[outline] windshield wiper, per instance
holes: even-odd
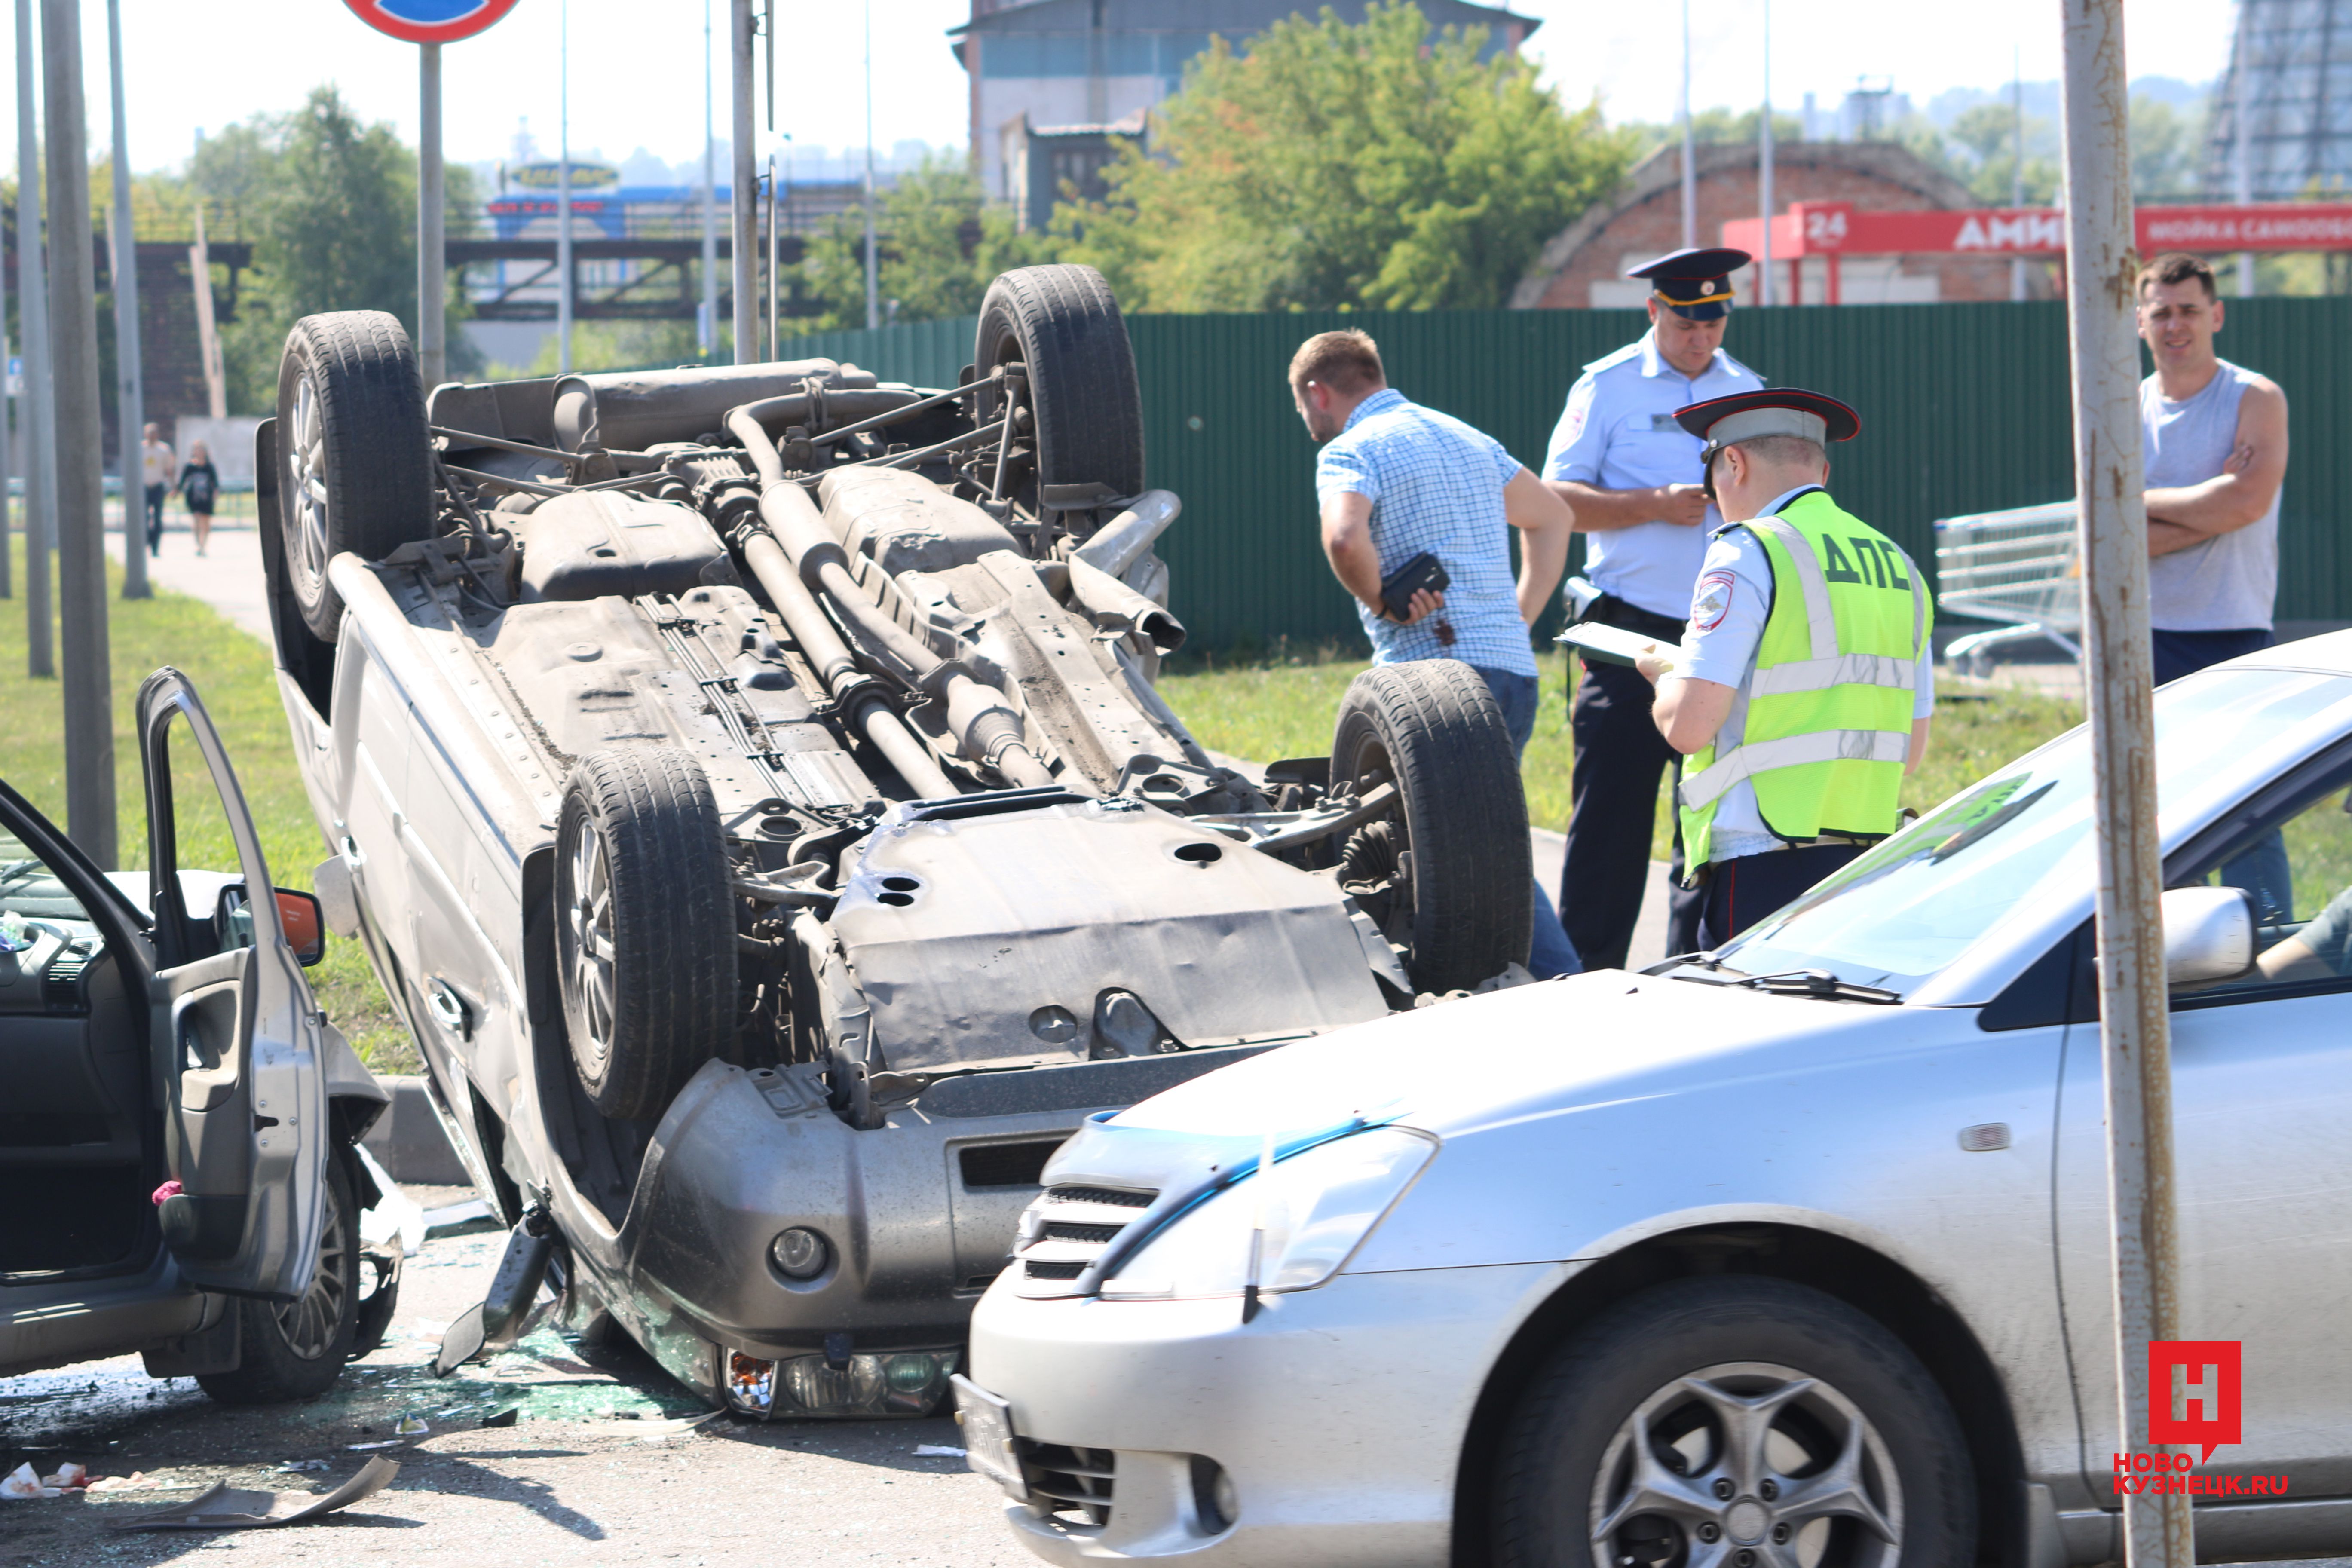
[[[1892,990],[1848,982],[1824,970],[1793,970],[1750,975],[1724,983],[1728,986],[1748,988],[1776,994],[1789,994],[1881,1005],[1900,1005],[1903,995]]]

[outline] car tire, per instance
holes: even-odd
[[[236,1300],[230,1309],[239,1314],[240,1360],[234,1372],[199,1374],[196,1381],[214,1401],[236,1406],[311,1399],[329,1391],[352,1356],[361,1311],[361,1242],[358,1208],[348,1153],[340,1150],[327,1160],[320,1259],[310,1289],[295,1303],[284,1304],[252,1299]]]
[[[1922,1363],[1880,1323],[1833,1298],[1798,1284],[1759,1277],[1719,1275],[1664,1284],[1622,1301],[1557,1348],[1528,1384],[1506,1430],[1496,1467],[1494,1556],[1500,1568],[1586,1568],[1701,1561],[1732,1563],[1753,1546],[1753,1561],[1820,1563],[1827,1568],[1941,1568],[1975,1562],[1976,1498],[1969,1452],[1950,1406]],[[1777,1400],[1761,1427],[1731,1401]]]
[[[1144,445],[1139,391],[1131,345],[1112,290],[1100,273],[1091,267],[1064,264],[1015,269],[992,281],[982,300],[974,353],[974,374],[984,379],[1001,363],[1018,362],[1026,367],[1034,461],[1010,488],[1015,499],[1041,511],[1048,500],[1072,500],[1091,485],[1101,500],[1131,499],[1144,489]],[[978,418],[983,426],[1002,416],[1002,401],[982,395]]]
[[[567,782],[559,822],[555,894],[560,987],[574,1068],[582,1089],[604,1117],[624,1119],[656,1115],[703,1063],[733,1046],[737,986],[731,865],[708,778],[692,754],[669,746],[641,746],[594,752],[577,763]]]
[[[1532,854],[1517,753],[1501,710],[1482,676],[1458,660],[1431,660],[1377,666],[1354,678],[1339,708],[1331,760],[1333,793],[1360,794],[1384,779],[1395,783],[1402,804],[1388,816],[1350,831],[1340,845],[1341,880],[1391,942],[1406,949],[1405,967],[1417,991],[1469,989],[1528,960],[1532,932]]]
[[[345,550],[374,562],[405,543],[433,536],[436,525],[429,437],[418,368],[409,338],[396,318],[383,311],[352,310],[303,317],[290,329],[282,355],[278,393],[278,503],[289,587],[311,634],[331,644],[338,637],[343,605],[327,576],[328,563]]]

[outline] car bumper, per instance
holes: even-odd
[[[1168,1559],[1205,1565],[1436,1565],[1448,1560],[1459,1452],[1489,1370],[1527,1313],[1567,1276],[1568,1265],[1534,1264],[1344,1276],[1318,1289],[1267,1297],[1256,1319],[1244,1326],[1237,1298],[1177,1301],[1031,1300],[1001,1285],[984,1298],[971,1321],[971,1379],[1009,1402],[1022,1444],[1108,1450],[1115,1457],[1108,1518],[1097,1527],[1046,1517],[1026,1503],[1009,1504],[1006,1515],[1026,1546],[1056,1564]],[[1213,1461],[1232,1479],[1235,1518],[1221,1530],[1198,1496],[1196,1456]]]

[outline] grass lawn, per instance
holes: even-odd
[[[1326,652],[1223,667],[1213,658],[1181,660],[1161,679],[1161,690],[1203,745],[1230,755],[1257,761],[1327,754],[1339,700],[1351,680],[1368,663]],[[1927,755],[1905,789],[1905,803],[1924,811],[2000,765],[2083,721],[2080,704],[2006,688],[1990,700],[1945,694]],[[1537,826],[1564,831],[1570,813],[1571,745],[1567,717],[1568,657],[1558,649],[1540,656],[1543,694],[1535,731],[1525,756],[1523,769],[1531,821]],[[1654,859],[1666,859],[1671,841],[1670,801],[1663,783],[1651,853]]]
[[[110,628],[120,854],[123,868],[143,868],[148,861],[143,785],[131,710],[142,681],[159,665],[173,665],[192,679],[222,734],[260,834],[272,878],[279,886],[309,889],[314,868],[327,854],[298,774],[268,648],[195,599],[162,591],[145,602],[120,598],[120,569],[110,564]],[[60,680],[27,679],[23,539],[12,530],[14,599],[0,601],[0,766],[9,784],[62,826],[66,816]],[[415,1048],[390,1009],[358,943],[330,937],[325,960],[309,973],[320,1004],[372,1067],[381,1071],[418,1071]],[[182,862],[215,863],[193,845]]]

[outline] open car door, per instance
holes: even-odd
[[[185,676],[166,667],[142,684],[136,709],[148,806],[150,889],[158,970],[151,999],[168,1174],[181,1189],[161,1203],[162,1233],[185,1279],[205,1289],[289,1300],[310,1287],[320,1242],[329,1134],[320,1024],[272,888],[257,831],[217,732]]]

